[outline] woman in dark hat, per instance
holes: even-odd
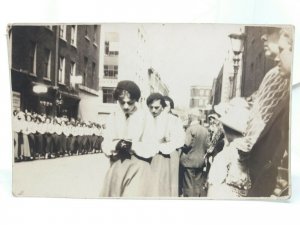
[[[150,171],[149,156],[143,147],[142,148],[143,131],[145,124],[145,113],[138,108],[138,103],[141,93],[139,87],[134,82],[126,80],[127,81],[120,81],[117,86],[114,93],[114,97],[118,102],[120,108],[111,114],[108,119],[106,124],[107,128],[103,132],[104,141],[103,142],[103,152],[110,158],[111,166],[107,172],[101,194],[102,197],[142,197],[149,196],[147,180],[149,180]]]

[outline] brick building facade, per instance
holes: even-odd
[[[79,102],[81,101],[80,92],[87,92],[95,96],[99,86],[99,56],[100,26],[96,25],[81,26],[73,25],[50,25],[46,26],[12,26],[9,32],[9,36],[11,44],[11,74],[13,101],[13,109],[26,110],[39,113],[44,113],[51,116],[65,116],[77,118],[79,107]],[[72,81],[80,74],[83,78],[83,83],[79,84]],[[37,86],[47,87],[45,91],[41,92],[34,91]]]

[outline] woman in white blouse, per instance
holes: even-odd
[[[149,145],[152,149],[152,153],[154,156],[151,163],[152,173],[152,182],[151,186],[153,191],[152,196],[171,197],[178,197],[178,175],[179,158],[175,150],[183,146],[185,135],[182,124],[179,122],[178,118],[164,110],[166,104],[163,96],[159,93],[152,93],[147,99],[147,104],[151,115],[147,119],[147,123],[144,134],[144,138],[148,141]]]
[[[142,139],[145,121],[145,113],[139,109],[137,104],[141,93],[139,88],[133,81],[120,81],[114,93],[114,98],[118,101],[120,108],[110,115],[106,124],[107,128],[103,133],[104,140],[103,143],[103,151],[111,159],[111,166],[107,172],[101,194],[102,197],[144,197],[149,196],[150,186],[149,187],[150,165],[148,160],[149,156],[146,151],[142,146]]]

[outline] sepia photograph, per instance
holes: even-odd
[[[290,143],[290,103],[294,40],[294,26],[287,25],[200,24],[196,23],[123,23],[74,24],[11,24],[7,26],[9,65],[10,69],[13,143],[12,192],[16,197],[104,198],[151,199],[249,199],[285,200],[291,198]]]

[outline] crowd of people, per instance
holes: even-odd
[[[288,196],[288,179],[284,187],[278,181],[278,168],[288,154],[289,98],[292,51],[292,31],[287,28],[267,28],[267,32],[262,38],[266,55],[276,62],[276,66],[267,73],[257,91],[248,98],[236,97],[225,103],[215,106],[215,113],[209,116],[211,126],[207,129],[199,123],[199,111],[191,110],[189,114],[189,123],[183,126],[179,118],[171,112],[173,101],[158,93],[152,93],[147,99],[148,110],[144,111],[138,104],[141,92],[138,86],[133,81],[120,81],[113,96],[121,108],[111,114],[107,123],[107,128],[103,133],[103,151],[110,158],[111,164],[104,181],[104,186],[101,192],[101,197],[171,197],[175,196],[221,198],[250,197],[269,197],[274,195],[274,190],[281,188],[282,192],[278,195]]]
[[[31,113],[26,110],[24,111],[26,112],[14,110],[13,115],[14,153],[14,158],[15,162],[42,159],[47,159],[68,156],[82,154],[95,153],[102,152],[101,145],[102,141],[103,141],[101,125],[96,123],[87,123],[73,118],[69,119],[66,117],[51,117],[44,114]]]

